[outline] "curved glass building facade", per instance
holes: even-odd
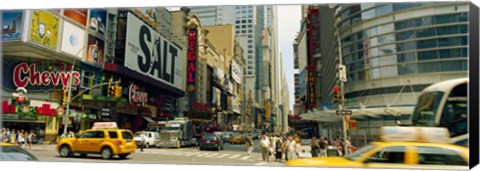
[[[424,2],[422,3],[383,3],[357,4],[345,4],[336,9],[336,17],[340,18],[339,26],[342,43],[343,62],[347,67],[347,75],[348,81],[345,88],[347,98],[365,98],[365,95],[370,96],[390,94],[396,95],[403,89],[404,85],[410,85],[409,92],[418,92],[428,85],[432,83],[447,79],[468,76],[468,12],[469,6],[468,2]],[[375,99],[379,103],[371,105],[383,105],[379,102],[391,102],[391,97],[382,96]],[[401,105],[412,104],[412,99],[396,101]]]

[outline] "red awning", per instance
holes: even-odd
[[[291,119],[301,119],[302,118],[299,114],[295,114],[293,115],[289,115],[288,118]]]

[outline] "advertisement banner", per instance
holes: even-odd
[[[157,22],[158,22],[157,18],[156,9],[151,7],[145,7],[141,8],[132,8],[131,11],[142,19],[153,27],[156,28],[157,26]]]
[[[181,68],[185,68],[187,58],[183,58],[183,52],[180,47],[172,43],[142,21],[129,12],[128,17],[125,53],[125,66],[128,68],[145,75],[149,76],[149,77],[175,87],[184,91],[183,82],[185,81],[183,75],[187,73]]]
[[[86,26],[88,10],[86,9],[65,9],[64,11],[64,15],[73,20],[84,26]]]
[[[58,35],[59,29],[59,18],[52,14],[46,11],[42,10],[34,10],[32,16],[32,20],[30,34],[30,40],[53,49],[57,48]]]
[[[85,48],[83,48],[85,44],[84,36],[85,34],[85,30],[80,27],[76,26],[73,24],[69,22],[65,21],[63,25],[63,34],[62,38],[61,51],[76,56],[82,60],[83,61],[84,61],[83,52]]]
[[[89,29],[102,35],[106,34],[105,33],[106,21],[106,16],[107,12],[105,10],[99,9],[92,9],[90,12],[90,18],[89,25]]]
[[[241,66],[234,60],[232,60],[231,71],[231,75],[232,79],[238,83],[242,83],[243,74],[243,70]]]
[[[2,33],[1,31],[2,37],[1,41],[16,40],[20,40],[21,38],[21,31],[22,25],[23,11],[2,11],[4,12],[0,12],[0,16],[2,16],[1,20],[0,21],[2,21]]]
[[[88,40],[88,44],[86,60],[87,62],[103,66],[104,62],[104,40],[98,38],[90,34],[89,33]]]

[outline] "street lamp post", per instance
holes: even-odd
[[[344,82],[345,80],[340,79],[340,77],[342,77],[342,68],[344,71],[343,72],[347,72],[346,71],[344,67],[343,68],[342,44],[341,46],[340,32],[337,24],[340,22],[338,22],[339,18],[336,17],[335,7],[332,3],[331,5],[330,3],[329,8],[332,9],[333,18],[334,24],[333,22],[335,32],[337,39],[338,44],[339,64],[339,69],[338,73],[339,75],[339,80],[341,88],[340,87],[341,99],[341,105],[339,106],[339,110],[345,110],[345,105],[344,86]],[[342,115],[343,138],[346,143],[347,139],[347,133],[346,126],[347,122],[345,116]],[[349,150],[347,149],[347,145],[345,142],[343,147],[344,151],[344,155],[348,154]]]

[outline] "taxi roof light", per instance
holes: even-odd
[[[116,122],[95,122],[92,128],[93,129],[118,129],[118,127]]]
[[[419,142],[440,143],[451,143],[450,134],[446,128],[428,127],[381,127],[381,140],[387,142]]]

